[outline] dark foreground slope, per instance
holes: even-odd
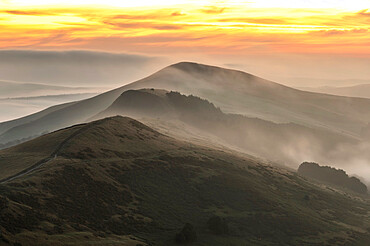
[[[320,188],[299,177],[293,172],[265,165],[250,157],[194,145],[167,137],[130,118],[113,117],[51,133],[1,153],[1,169],[17,164],[15,159],[7,159],[5,153],[37,156],[41,158],[54,157],[29,173],[0,185],[0,244],[35,245],[63,245],[67,242],[72,245],[175,245],[174,237],[186,223],[190,223],[197,234],[197,241],[191,245],[366,245],[370,238],[367,230],[370,226],[367,213],[370,207],[366,198],[343,195],[332,190]],[[208,229],[207,221],[216,215],[228,222],[228,234],[215,235]]]

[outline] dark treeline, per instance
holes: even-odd
[[[323,182],[332,184],[347,188],[358,193],[365,194],[367,193],[367,189],[366,185],[361,182],[358,178],[354,177],[349,177],[344,170],[334,168],[327,166],[320,166],[319,164],[311,162],[303,162],[298,169],[298,173],[303,176],[318,180]]]

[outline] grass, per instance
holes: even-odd
[[[370,208],[369,200],[334,190],[325,189],[299,176],[295,173],[281,168],[268,166],[254,159],[224,151],[193,145],[166,137],[130,119],[116,117],[98,123],[71,140],[63,147],[58,158],[48,163],[32,174],[0,186],[0,228],[5,239],[11,242],[21,242],[28,246],[37,241],[47,245],[57,245],[67,241],[72,245],[128,245],[132,242],[140,242],[155,245],[174,245],[174,235],[187,223],[191,223],[197,231],[198,241],[191,245],[364,245],[369,238],[370,219],[368,212]],[[207,228],[207,220],[215,215],[225,218],[229,225],[229,234],[220,236],[213,235]],[[130,239],[130,235],[134,235],[136,239]],[[33,142],[34,147],[39,143]]]

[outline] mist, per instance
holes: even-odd
[[[118,85],[123,85],[148,75],[164,66],[164,59],[159,57],[131,54],[81,50],[63,51],[18,50],[0,50],[0,80],[22,82],[29,82],[41,84],[64,86],[89,86],[108,87],[112,88]]]
[[[306,161],[317,162],[321,164],[344,169],[349,173],[359,176],[363,175],[362,179],[370,182],[369,176],[370,164],[370,155],[367,151],[370,147],[366,139],[354,139],[329,130],[311,128],[295,124],[277,124],[269,121],[247,117],[237,114],[226,114],[207,100],[192,96],[186,96],[176,92],[170,92],[163,90],[144,89],[140,90],[130,90],[125,92],[107,109],[88,121],[118,115],[129,116],[147,124],[153,128],[179,139],[187,139],[192,142],[199,141],[204,145],[221,145],[233,150],[240,151],[260,158],[266,161],[296,169],[302,163]]]
[[[40,111],[56,104],[65,103],[85,99],[144,77],[164,66],[165,59],[152,56],[120,53],[114,53],[82,50],[64,51],[17,50],[0,50],[0,122],[15,119],[21,117]]]
[[[322,164],[345,168],[350,173],[361,174],[359,166],[364,166],[369,159],[366,153],[366,146],[361,141],[357,143],[352,137],[359,138],[361,129],[369,119],[368,114],[358,114],[357,112],[366,112],[369,101],[357,100],[350,100],[338,97],[324,96],[301,92],[248,74],[190,63],[180,63],[165,69],[136,83],[131,84],[128,88],[123,87],[116,91],[113,96],[105,95],[109,100],[101,108],[105,108],[117,98],[114,98],[128,89],[154,88],[178,91],[187,95],[192,94],[208,100],[221,108],[224,113],[244,115],[251,118],[249,123],[239,124],[238,131],[226,130],[227,124],[215,127],[214,132],[217,136],[219,143],[238,149],[268,160],[295,168],[303,161],[315,161]],[[94,103],[87,103],[79,111],[93,110]],[[82,119],[78,113],[78,121],[89,121],[94,114],[88,115]],[[10,131],[5,139],[12,141],[15,133]],[[30,135],[38,135],[43,130],[36,128]],[[59,123],[57,128],[49,124],[50,130],[55,130],[61,127]],[[316,112],[311,112],[312,106],[316,107]],[[16,106],[19,100],[12,99]],[[80,87],[81,90],[94,87]],[[253,118],[263,119],[264,121],[253,120]],[[182,129],[187,132],[191,132],[191,129]],[[66,90],[70,87],[63,87],[62,90]],[[54,116],[49,121],[55,121]],[[332,112],[329,118],[328,112]]]
[[[326,54],[291,54],[279,54],[269,55],[265,54],[257,55],[252,55],[235,58],[229,58],[235,60],[230,64],[223,65],[235,69],[239,69],[288,86],[297,87],[341,86],[351,86],[370,82],[370,69],[369,71],[370,58],[366,57],[359,57],[342,55]]]

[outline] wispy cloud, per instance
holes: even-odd
[[[292,24],[292,20],[290,20],[287,18],[278,17],[274,18],[252,18],[244,17],[241,17],[237,18],[230,18],[218,19],[218,21],[223,22],[230,22],[245,23],[264,24]]]
[[[75,48],[112,50],[114,48],[120,50],[132,50],[136,52],[147,52],[150,45],[152,54],[163,54],[163,49],[177,47],[179,52],[199,52],[200,47],[204,53],[215,52],[216,46],[221,53],[229,54],[254,52],[266,52],[335,53],[339,54],[343,52],[370,56],[370,44],[365,40],[369,40],[370,18],[368,10],[345,11],[341,10],[320,8],[316,9],[304,8],[270,8],[266,7],[252,8],[248,5],[238,6],[223,4],[204,5],[196,5],[168,6],[152,8],[109,8],[57,6],[48,6],[44,8],[6,9],[0,12],[0,19],[4,19],[0,25],[0,48],[19,47],[42,48]],[[100,45],[101,40],[109,40],[110,45]],[[334,39],[333,36],[340,36],[342,39]],[[351,41],[352,45],[348,46]]]
[[[225,7],[209,6],[206,7],[199,10],[202,11],[200,12],[207,14],[220,14],[226,11],[227,8]]]
[[[370,11],[369,13],[368,9],[364,10],[362,10],[357,13],[357,14],[361,16],[370,17]]]
[[[337,29],[323,30],[315,32],[312,33],[315,34],[325,36],[347,36],[351,35],[351,36],[355,35],[359,35],[362,36],[370,31],[369,29],[359,28],[353,28],[355,29],[343,30]]]
[[[47,16],[54,15],[57,13],[53,12],[41,11],[31,10],[27,11],[17,10],[4,10],[0,12],[3,13],[14,15],[23,15],[40,16]]]

